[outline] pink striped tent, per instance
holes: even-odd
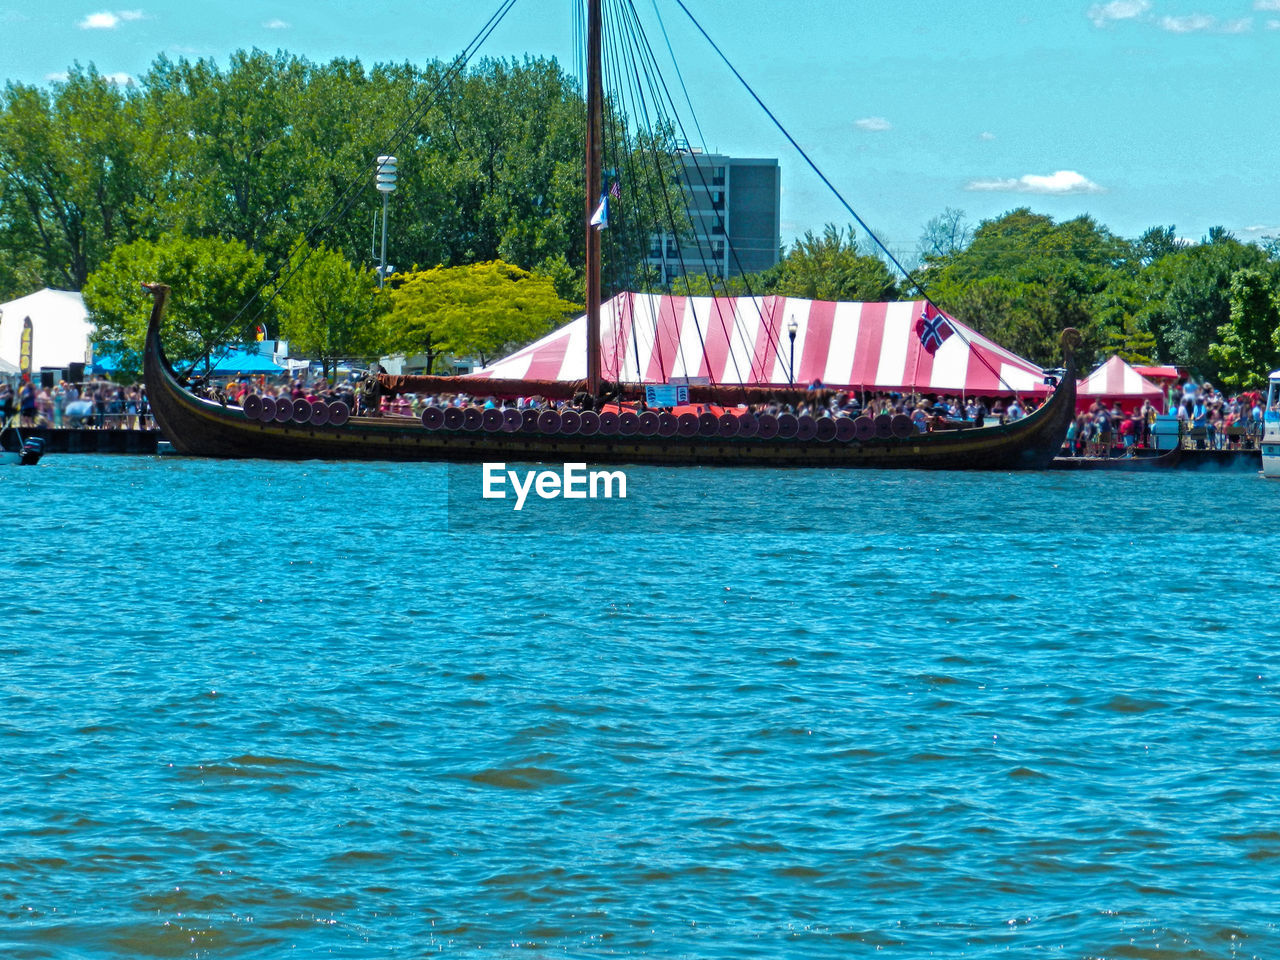
[[[807,385],[817,379],[829,387],[929,393],[992,395],[1006,394],[1047,395],[1042,369],[951,318],[955,333],[932,355],[923,349],[915,330],[924,302],[840,303],[771,296],[730,298],[688,297],[622,293],[602,305],[601,364],[605,379],[656,384],[684,377],[704,377],[717,384],[788,385],[793,352],[787,329],[792,321],[798,326],[794,344],[794,383]],[[475,374],[494,378],[572,380],[586,378],[586,321],[584,316]]]
[[[1143,377],[1131,366],[1118,356],[1113,356],[1077,384],[1077,411],[1085,411],[1096,401],[1101,401],[1109,407],[1118,401],[1126,412],[1141,407],[1144,400],[1150,400],[1157,410],[1162,412],[1164,408],[1164,391]]]

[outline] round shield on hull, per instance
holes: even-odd
[[[264,423],[274,421],[276,413],[276,400],[272,397],[263,397],[260,401],[257,419]]]
[[[657,435],[660,427],[660,418],[658,414],[651,410],[645,410],[638,415],[639,423],[639,433],[641,436],[650,437]]]
[[[529,408],[521,411],[521,432],[530,433],[537,432],[539,429],[538,422],[540,411],[533,408]]]
[[[861,416],[854,419],[854,436],[856,440],[863,442],[869,441],[875,437],[877,433],[877,428],[872,418],[865,416]]]
[[[874,418],[875,439],[891,439],[893,435],[892,423],[893,417],[889,414],[880,414]]]
[[[588,436],[594,435],[599,432],[600,426],[600,416],[593,411],[584,411],[580,414],[579,435]]]
[[[842,416],[834,419],[836,433],[835,438],[837,442],[847,443],[853,440],[856,434],[856,421],[852,418],[846,416]]]
[[[329,404],[329,424],[335,426],[341,426],[347,423],[350,417],[350,409],[345,401],[338,400]]]
[[[425,408],[421,415],[421,420],[424,428],[434,431],[441,429],[444,425],[444,411],[440,408],[433,405]]]
[[[817,433],[817,422],[811,415],[805,414],[797,418],[797,426],[796,439],[802,441],[808,441],[814,439]]]
[[[293,401],[286,397],[277,398],[275,416],[274,418],[277,423],[289,423],[293,418]]]
[[[893,417],[890,425],[892,434],[895,438],[902,439],[906,439],[918,433],[911,417],[904,414],[898,414]]]
[[[666,438],[674,437],[678,431],[679,423],[678,418],[673,414],[665,411],[659,414],[659,421],[658,436]]]
[[[610,411],[599,414],[599,434],[607,436],[612,436],[619,434],[620,418],[618,414]]]
[[[705,412],[698,417],[699,427],[698,434],[703,437],[714,437],[719,434],[720,426],[719,416],[709,412]]]
[[[249,419],[258,419],[261,409],[261,398],[255,394],[247,394],[242,401],[242,408],[245,416]]]
[[[504,423],[504,419],[503,412],[496,408],[489,408],[484,410],[481,415],[481,423],[482,429],[486,432],[498,432],[502,430]]]
[[[742,437],[753,437],[757,435],[759,430],[759,421],[756,415],[750,412],[747,412],[739,417],[738,435]]]
[[[560,429],[560,433],[570,435],[578,433],[581,423],[581,415],[578,411],[571,409],[565,409],[560,415],[561,422]]]
[[[327,403],[321,401],[311,405],[311,417],[310,421],[312,425],[319,426],[327,425],[330,421],[330,409]]]
[[[469,431],[476,431],[482,429],[483,423],[483,412],[480,408],[474,407],[468,407],[463,410],[463,429]]]
[[[765,413],[759,415],[757,419],[757,436],[761,439],[766,440],[770,440],[777,437],[779,429],[778,419],[774,414]]]
[[[299,424],[305,424],[310,422],[312,410],[312,404],[303,398],[299,398],[293,401],[292,408],[292,421]]]
[[[561,421],[561,414],[555,410],[544,410],[539,414],[537,422],[538,428],[541,432],[548,434],[560,433]]]
[[[640,421],[636,413],[628,410],[622,413],[619,418],[619,434],[625,436],[633,436],[639,431]]]
[[[796,437],[799,429],[799,419],[793,414],[784,412],[777,416],[777,437],[784,439],[791,439]]]
[[[700,429],[699,416],[690,412],[682,414],[678,417],[678,422],[677,431],[679,436],[689,438],[697,435]]]
[[[718,418],[718,435],[722,438],[730,438],[738,435],[740,426],[739,421],[740,418],[735,414],[725,413]]]
[[[443,423],[445,428],[452,431],[462,430],[465,422],[465,415],[462,408],[451,406],[444,409],[443,414]]]
[[[837,421],[830,417],[822,417],[817,419],[815,426],[815,435],[816,439],[822,442],[830,442],[836,439],[837,433]]]
[[[502,412],[503,419],[502,430],[509,433],[519,431],[523,424],[523,417],[521,411],[509,408]]]

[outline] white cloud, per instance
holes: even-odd
[[[1104,4],[1094,4],[1087,12],[1088,18],[1098,27],[1103,27],[1114,21],[1138,18],[1151,9],[1151,0],[1113,0]]]
[[[1280,11],[1280,0],[1254,0],[1253,9],[1260,11]]]
[[[855,122],[855,126],[863,130],[873,132],[883,132],[892,129],[891,123],[886,119],[882,117],[870,117],[860,119]]]
[[[291,24],[279,18],[274,18],[263,23],[262,26],[267,29],[287,29],[291,27]]]
[[[66,72],[55,72],[46,74],[44,79],[48,82],[55,83],[61,83],[66,82],[69,78],[69,74]]]
[[[988,131],[984,131],[979,134],[978,139],[982,141],[994,141],[997,136],[993,133]]]
[[[114,12],[103,11],[87,15],[78,25],[82,29],[115,29],[120,23],[146,19],[143,10],[126,10]]]
[[[1219,22],[1213,15],[1198,13],[1184,16],[1164,16],[1156,22],[1160,28],[1169,32],[1178,33],[1210,32],[1230,34],[1248,33],[1252,28],[1252,19],[1248,17]]]
[[[1243,228],[1245,233],[1255,234],[1280,235],[1280,226],[1251,225]]]
[[[1025,193],[1059,195],[1105,192],[1104,189],[1077,172],[1062,170],[1046,176],[1030,174],[1014,179],[996,179],[971,181],[964,189],[972,191]]]
[[[115,14],[107,11],[87,15],[78,25],[82,29],[114,29],[120,23],[120,18]]]
[[[1275,30],[1280,29],[1280,20],[1272,19],[1274,20],[1268,20],[1266,26],[1267,30]]]
[[[127,86],[131,85],[135,82],[132,76],[123,72],[117,72],[103,75],[103,79],[110,83],[120,86]]]

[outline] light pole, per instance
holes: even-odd
[[[381,155],[377,157],[376,174],[376,188],[383,196],[381,251],[379,274],[379,288],[382,288],[385,279],[387,260],[386,256],[387,234],[387,219],[389,195],[396,189],[397,169],[397,158],[389,155]]]
[[[798,325],[793,315],[787,325],[787,329],[790,341],[789,382],[794,386],[794,349],[795,341],[798,329]]]

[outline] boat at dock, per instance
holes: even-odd
[[[604,105],[600,0],[586,4],[586,86],[583,231],[586,253],[586,303],[583,378],[552,380],[490,377],[366,377],[364,406],[355,412],[346,404],[249,396],[240,407],[192,392],[164,354],[162,329],[169,288],[161,282],[143,285],[154,297],[144,347],[144,376],[154,419],[177,453],[194,456],[316,459],[448,461],[574,461],[719,466],[1036,470],[1047,468],[1059,451],[1075,409],[1078,332],[1063,332],[1064,371],[1051,378],[1053,391],[1035,412],[1014,422],[920,432],[907,414],[851,417],[827,415],[829,388],[802,389],[793,382],[750,385],[708,382],[684,386],[677,400],[666,390],[660,400],[645,392],[655,383],[602,376],[601,243],[596,197],[607,198],[602,167]],[[486,405],[429,406],[416,418],[382,414],[377,401],[382,393],[464,394]],[[929,356],[951,335],[964,340],[963,329],[925,299],[929,311],[914,316],[922,343],[935,336]],[[786,406],[803,404],[819,413],[790,413]]]
[[[1280,479],[1280,370],[1270,373],[1264,416],[1263,434],[1261,449],[1261,470],[1264,477],[1272,479]]]

